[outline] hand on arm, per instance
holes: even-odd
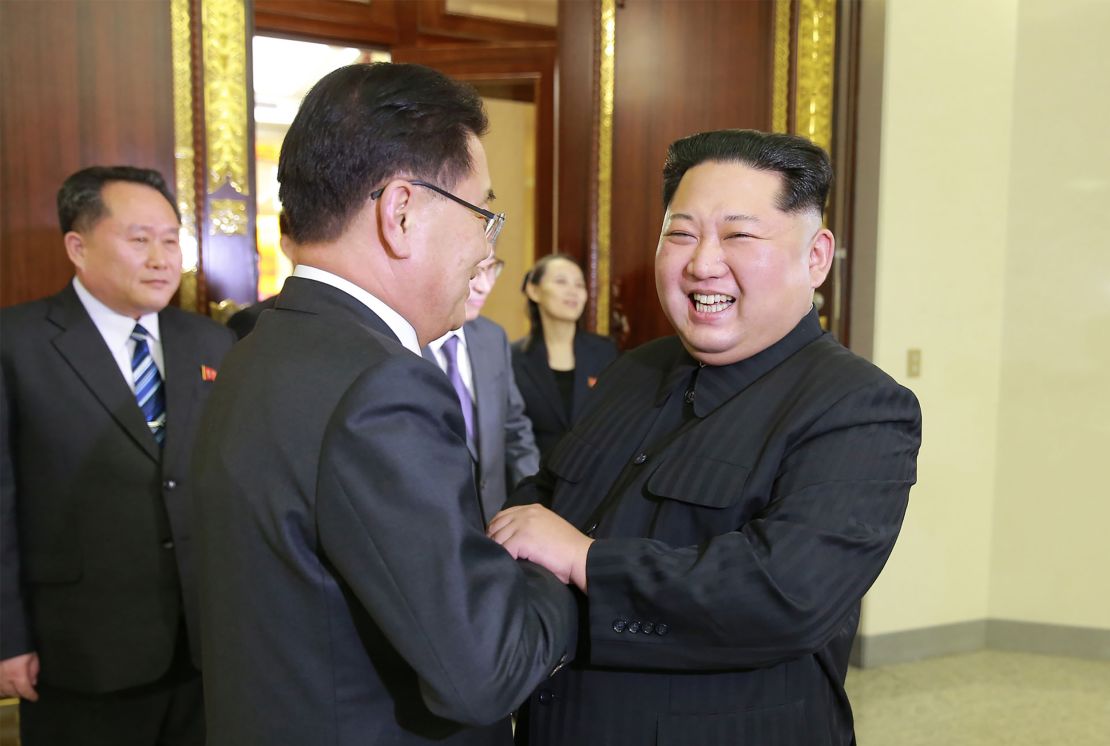
[[[553,512],[539,504],[532,504],[508,508],[495,515],[487,529],[487,534],[501,545],[516,559],[525,559],[544,567],[565,583],[572,583],[585,593],[587,589],[586,566],[588,551],[594,540],[579,531],[575,527]]]
[[[11,697],[18,697],[31,701],[37,701],[38,697],[35,687],[39,672],[39,661],[37,653],[32,652],[0,660],[0,695]]]

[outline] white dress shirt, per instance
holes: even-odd
[[[128,386],[134,391],[134,384],[131,362],[136,344],[130,337],[137,322],[148,331],[148,349],[164,382],[166,377],[158,314],[151,313],[141,316],[138,320],[115,312],[95,297],[81,282],[78,278],[74,277],[73,286],[80,300],[108,347]]]
[[[457,348],[457,364],[461,378],[469,393],[472,403],[476,401],[472,369],[464,329],[460,328],[451,331],[428,344],[432,351],[440,368],[447,373],[447,358],[442,346],[449,337],[454,336],[458,337],[459,341]]]
[[[340,276],[309,265],[299,264],[294,268],[293,276],[316,281],[332,286],[350,295],[362,303],[386,323],[404,347],[419,356],[421,353],[417,335],[411,324],[392,308],[370,293]]]

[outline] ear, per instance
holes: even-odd
[[[539,293],[538,286],[530,282],[526,282],[524,286],[524,291],[527,298],[532,301],[538,304],[539,302]]]
[[[77,269],[83,269],[85,265],[87,247],[82,236],[79,232],[71,230],[64,235],[63,239],[66,250],[67,256]]]
[[[398,258],[407,258],[412,255],[413,248],[411,240],[414,222],[413,197],[412,184],[402,179],[394,179],[387,184],[377,201],[376,210],[380,235],[383,245],[389,253]]]
[[[817,288],[824,282],[831,268],[835,253],[835,239],[832,233],[826,228],[821,228],[817,233],[811,243],[808,258],[812,288]]]

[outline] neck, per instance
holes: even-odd
[[[554,319],[545,315],[542,319],[542,325],[544,341],[548,349],[572,348],[576,330],[576,323],[564,320]]]

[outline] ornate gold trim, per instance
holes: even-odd
[[[213,199],[209,201],[210,209],[209,235],[222,235],[226,236],[247,235],[248,221],[247,203],[243,200],[233,199]]]
[[[831,147],[832,136],[833,98],[835,65],[836,0],[800,0],[797,41],[797,77],[794,132],[808,138],[828,151]]]
[[[246,13],[244,0],[204,0],[202,14],[204,49],[204,75],[208,193],[213,194],[228,184],[241,195],[249,195],[248,142],[246,44]]]
[[[191,59],[190,0],[171,0],[171,30],[172,42],[175,161],[175,188],[178,207],[181,217],[184,244],[190,245],[195,249],[187,258],[182,272],[196,271],[198,265],[196,206],[195,202],[196,184],[195,152],[193,145],[193,111]],[[181,294],[182,307],[195,308],[195,306],[185,306],[185,295]]]
[[[596,328],[598,334],[608,335],[610,328],[610,274],[611,240],[612,174],[612,149],[615,73],[615,24],[616,0],[601,0],[601,16],[599,62],[599,96],[597,224],[597,273]]]
[[[772,114],[772,131],[784,133],[789,132],[788,112],[791,39],[791,0],[775,0],[774,36],[773,89]]]

